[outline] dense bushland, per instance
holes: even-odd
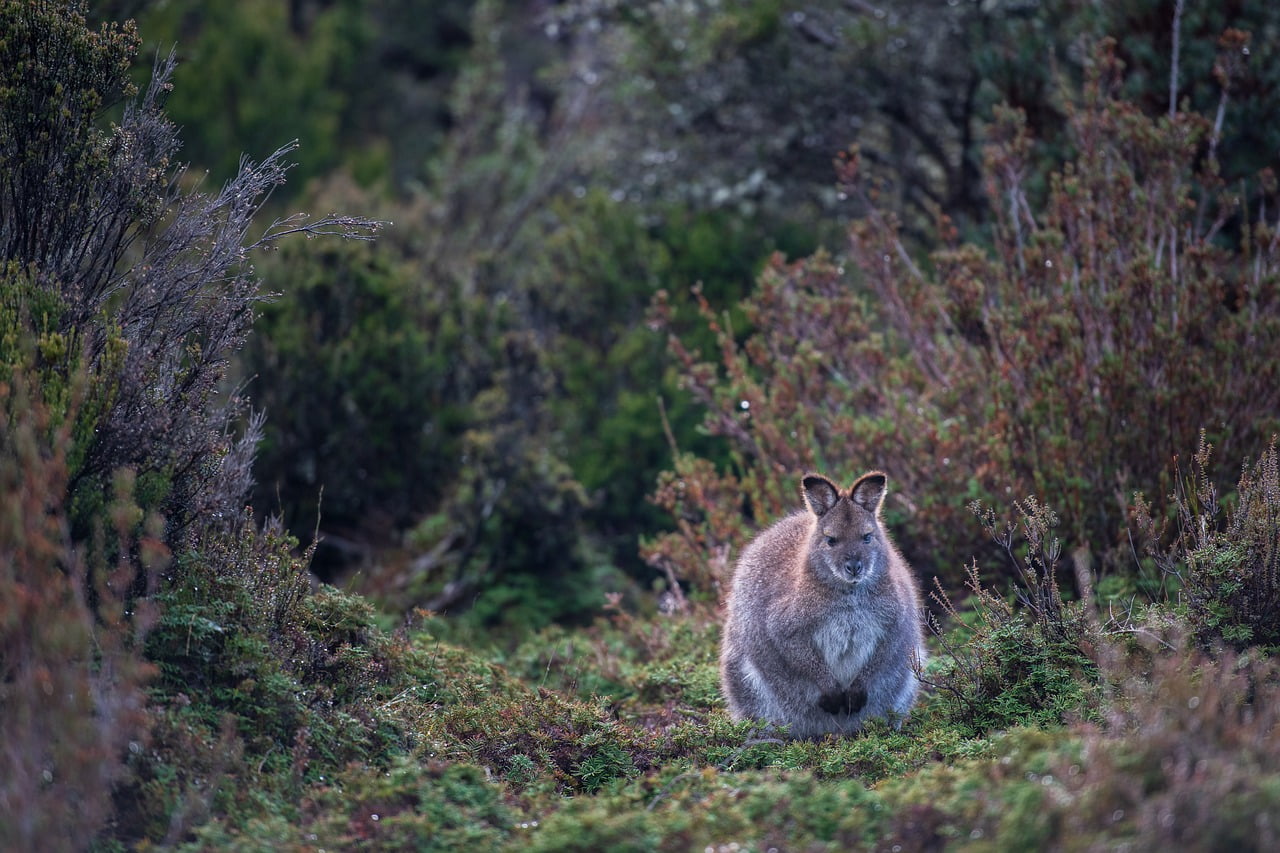
[[[139,655],[141,639],[154,620],[154,609],[130,594],[140,572],[150,578],[168,562],[155,515],[146,518],[134,498],[131,472],[119,474],[106,516],[96,520],[97,554],[90,554],[72,536],[66,496],[74,444],[70,419],[58,400],[45,400],[30,370],[10,364],[0,385],[0,650],[0,717],[6,736],[0,792],[0,845],[11,849],[70,848],[91,837],[110,815],[111,789],[123,777],[122,755],[143,736],[144,687],[155,668]],[[6,327],[5,340],[11,346],[19,332]]]
[[[495,4],[480,4],[474,27],[496,34],[476,47],[452,94],[454,122],[421,190],[406,202],[373,202],[400,226],[336,278],[323,257],[300,251],[261,265],[265,286],[282,294],[264,313],[261,338],[246,349],[240,367],[269,414],[255,505],[280,509],[300,536],[319,526],[321,571],[361,568],[360,588],[401,612],[415,605],[467,614],[472,622],[523,628],[590,616],[608,590],[646,587],[650,573],[635,553],[636,530],[663,524],[645,493],[670,456],[661,416],[683,435],[692,433],[700,415],[668,376],[664,340],[640,321],[654,292],[702,278],[709,292],[735,298],[751,282],[757,260],[773,248],[812,249],[804,237],[764,238],[757,223],[744,224],[716,212],[638,209],[619,202],[588,178],[600,144],[584,134],[593,114],[573,99],[581,83],[561,91],[551,131],[543,127],[533,95],[510,88],[512,64]],[[316,189],[318,205],[337,197],[370,200],[372,193],[339,179]],[[407,465],[380,448],[403,448],[414,447]],[[403,334],[373,336],[390,322],[402,324]]]
[[[706,362],[674,335],[687,386],[710,409],[705,428],[733,442],[736,465],[720,473],[686,456],[664,482],[658,499],[682,520],[682,530],[653,542],[648,558],[702,589],[723,581],[723,569],[754,520],[774,517],[791,504],[794,471],[876,463],[894,473],[889,509],[904,547],[920,568],[958,587],[964,556],[980,550],[980,531],[966,516],[970,499],[1000,505],[1029,494],[1053,506],[1065,524],[1063,547],[1085,594],[1093,573],[1141,579],[1128,534],[1135,491],[1146,491],[1158,517],[1169,511],[1174,457],[1193,452],[1201,431],[1231,459],[1259,453],[1277,429],[1280,328],[1274,176],[1269,170],[1243,189],[1222,185],[1215,152],[1224,144],[1209,119],[1183,112],[1151,118],[1118,95],[1124,76],[1111,44],[1103,44],[1079,101],[1064,101],[1075,153],[1049,176],[1042,206],[1029,190],[1033,145],[1020,112],[1002,111],[993,125],[984,168],[993,216],[990,246],[962,241],[944,216],[938,249],[922,264],[904,244],[894,215],[875,206],[879,193],[856,150],[838,161],[844,186],[872,211],[852,224],[847,259],[821,254],[792,264],[775,259],[742,309],[750,328],[741,338],[704,303],[703,314],[721,343],[718,362]],[[746,512],[727,511],[720,495],[740,491]],[[1242,36],[1228,35],[1223,50],[1240,50]],[[672,317],[671,309],[659,302],[659,319]]]
[[[761,239],[768,220],[732,210],[625,205],[592,181],[582,136],[551,133],[528,112],[540,102],[556,128],[591,127],[549,88],[521,93],[499,4],[483,4],[474,20],[500,37],[475,42],[429,191],[390,201],[338,176],[307,192],[324,209],[359,204],[419,223],[377,243],[300,243],[251,268],[250,253],[293,231],[359,233],[375,223],[340,217],[250,225],[286,172],[285,151],[241,167],[219,192],[206,192],[176,165],[176,131],[162,107],[172,63],[162,59],[139,97],[127,83],[137,43],[132,27],[87,28],[80,3],[0,2],[0,584],[0,846],[24,849],[825,849],[1275,847],[1280,786],[1275,618],[1280,469],[1275,446],[1275,199],[1270,176],[1234,181],[1232,122],[1145,107],[1105,44],[1077,97],[1069,82],[1053,108],[1070,117],[1067,137],[1036,136],[1037,118],[1004,111],[984,132],[991,220],[971,205],[965,240],[942,218],[943,247],[924,257],[894,223],[892,203],[856,152],[841,160],[842,191],[860,201],[847,253],[770,262],[753,293],[734,305],[760,251],[812,248],[812,233]],[[802,467],[837,468],[869,457],[889,468],[900,495],[889,523],[934,585],[935,627],[923,701],[901,730],[874,723],[856,737],[794,742],[727,719],[717,685],[717,587],[751,530],[794,503],[784,484]],[[822,46],[831,19],[785,17],[778,3],[732,8],[644,7],[624,43],[699,21],[713,25],[688,57],[707,63],[797,37]],[[255,496],[309,533],[317,524],[371,569],[365,583],[396,611],[315,581],[317,548],[244,510],[258,440],[272,472]],[[676,532],[649,538],[644,555],[667,583],[650,596],[612,570],[635,531],[637,502],[671,444],[680,451],[643,524],[668,511]],[[329,66],[361,5],[302,3],[251,26],[329,33],[313,46]],[[1220,52],[1219,103],[1254,85],[1232,62],[1249,42],[1236,32],[1207,49],[1187,16],[1185,60]],[[662,338],[637,319],[652,293],[667,287],[650,320],[671,334],[679,376],[666,374]],[[471,606],[469,622],[410,606]],[[1082,591],[1101,569],[1095,597],[1071,595],[1064,563]],[[268,415],[246,417],[245,387]]]
[[[149,86],[136,98],[128,76],[139,41],[132,26],[87,28],[80,4],[5,2],[0,9],[0,321],[0,437],[4,467],[4,637],[0,645],[1,715],[12,738],[3,786],[5,845],[25,848],[82,846],[102,826],[112,788],[122,777],[122,752],[136,753],[146,739],[142,692],[155,668],[143,655],[143,643],[157,616],[156,595],[186,581],[173,555],[242,516],[258,422],[252,419],[238,440],[231,429],[244,404],[221,388],[232,354],[243,342],[259,292],[246,253],[292,231],[366,234],[376,223],[347,218],[278,222],[254,243],[245,237],[266,193],[283,180],[285,149],[258,164],[243,161],[239,174],[215,194],[183,186],[184,172],[171,161],[178,139],[161,106],[174,60],[158,61]],[[104,118],[124,101],[118,120],[108,126]]]
[[[634,544],[669,523],[646,497],[658,472],[672,464],[658,397],[679,447],[725,465],[727,443],[699,432],[701,413],[677,384],[662,343],[641,321],[643,307],[664,288],[675,306],[681,337],[708,360],[717,346],[685,305],[696,282],[715,311],[730,310],[737,335],[751,330],[736,306],[774,249],[794,258],[840,243],[844,217],[869,213],[869,205],[832,183],[830,156],[854,138],[878,180],[876,205],[899,216],[910,251],[937,248],[928,232],[941,209],[964,237],[985,246],[991,213],[982,165],[994,107],[1005,101],[1020,109],[1032,139],[1021,188],[1043,216],[1047,173],[1075,156],[1060,81],[1083,82],[1090,44],[1101,34],[1119,35],[1117,53],[1135,68],[1118,85],[1149,116],[1169,108],[1173,30],[1168,12],[1153,1],[1099,9],[1079,4],[853,4],[824,0],[794,10],[772,0],[744,4],[438,2],[428,13],[399,0],[369,4],[302,1],[249,16],[232,3],[136,4],[149,45],[183,51],[170,110],[185,128],[190,158],[229,177],[237,152],[301,137],[297,177],[276,195],[317,208],[376,209],[396,224],[395,248],[377,247],[381,298],[292,305],[294,276],[309,280],[324,263],[304,252],[262,268],[268,290],[280,293],[262,338],[306,343],[307,362],[332,365],[370,356],[359,391],[308,378],[312,392],[294,398],[293,375],[249,353],[241,372],[271,412],[254,501],[258,511],[281,511],[305,541],[320,524],[319,569],[326,574],[359,570],[360,585],[398,611],[422,603],[456,613],[481,604],[476,620],[529,626],[578,613],[610,588],[645,588],[653,580]],[[1216,155],[1224,187],[1253,179],[1276,146],[1264,116],[1273,112],[1275,9],[1252,1],[1228,9],[1187,7],[1179,20],[1178,101],[1224,125]],[[374,419],[431,446],[411,481],[398,455],[351,453]],[[394,305],[423,333],[404,337],[392,353],[353,339]],[[1233,25],[1254,30],[1247,57],[1215,43]],[[547,553],[569,554],[563,583],[541,583]],[[593,587],[581,600],[554,601],[559,592]],[[547,547],[510,543],[546,534]],[[284,328],[319,321],[322,334]]]

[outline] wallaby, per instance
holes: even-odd
[[[885,473],[866,473],[844,492],[826,477],[810,473],[801,480],[806,508],[776,522],[750,542],[738,561],[728,599],[721,651],[721,683],[734,720],[751,718],[788,726],[790,736],[809,738],[858,730],[866,719],[885,716],[898,727],[914,703],[920,686],[916,668],[924,662],[922,611],[919,588],[912,571],[885,532],[879,513],[888,487]]]

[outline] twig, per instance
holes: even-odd
[[[662,395],[657,395],[657,402],[660,414],[660,418],[664,433],[672,452],[673,458],[674,459],[679,457],[679,450],[668,416],[665,406],[665,402]]]
[[[1171,119],[1176,115],[1177,109],[1178,76],[1180,51],[1180,24],[1185,0],[1176,0],[1172,28],[1172,40],[1171,63],[1169,90],[1170,91],[1168,115]]]
[[[372,220],[359,217],[331,214],[311,222],[305,222],[310,216],[305,213],[299,213],[274,221],[257,241],[245,247],[246,252],[271,246],[283,237],[298,234],[305,234],[310,237],[331,236],[364,241],[373,241],[380,228],[392,224],[388,221]]]
[[[1177,648],[1147,629],[1133,627],[1131,628],[1119,628],[1109,631],[1103,631],[1103,636],[1115,636],[1123,634],[1143,635],[1152,638],[1170,652],[1176,652]]]
[[[1229,98],[1229,87],[1225,84],[1221,91],[1209,144],[1209,162],[1216,164],[1216,150],[1221,137],[1225,116],[1225,111]]]

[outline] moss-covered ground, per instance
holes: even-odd
[[[613,611],[585,629],[550,628],[506,649],[478,650],[444,641],[450,626],[429,614],[389,631],[365,599],[325,587],[293,597],[270,625],[227,595],[170,602],[149,647],[162,672],[153,688],[151,738],[133,751],[129,781],[117,793],[118,824],[102,847],[264,850],[705,850],[1148,849],[1168,843],[1183,849],[1262,849],[1280,833],[1280,751],[1275,742],[1275,671],[1261,654],[1206,656],[1177,641],[1177,615],[1156,609],[1122,633],[1095,632],[1088,644],[1103,674],[1054,653],[1036,655],[1034,630],[1024,624],[1021,651],[1011,639],[957,625],[945,630],[925,677],[934,683],[900,731],[877,723],[855,736],[798,742],[728,718],[717,685],[718,622],[710,609],[640,618]],[[957,650],[975,665],[994,647],[1006,666],[1059,667],[1073,677],[1019,678],[1024,691],[957,692]]]

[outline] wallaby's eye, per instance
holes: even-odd
[[[835,536],[825,536],[826,544],[831,547],[833,547],[837,544],[838,540]]]
[[[870,543],[873,537],[872,533],[867,533],[863,534],[862,539],[863,543]]]

